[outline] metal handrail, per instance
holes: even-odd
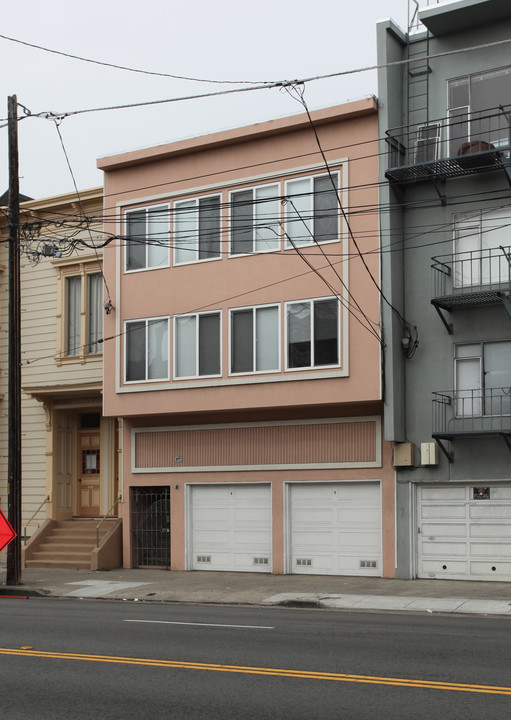
[[[96,547],[99,547],[99,529],[102,523],[108,518],[109,518],[110,514],[121,500],[122,500],[122,495],[119,495],[119,496],[107,512],[102,518],[96,527]]]
[[[43,501],[31,517],[24,527],[24,545],[26,545],[27,539],[27,529],[29,525],[31,525],[33,520],[45,504],[46,504],[50,501],[50,497],[48,494]]]

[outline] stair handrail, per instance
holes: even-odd
[[[99,529],[102,523],[109,517],[111,513],[117,505],[122,499],[122,495],[119,495],[119,496],[107,512],[102,518],[96,527],[96,547],[99,547]]]
[[[48,503],[50,500],[50,495],[47,495],[43,501],[33,514],[29,520],[25,525],[24,528],[24,545],[26,545],[27,539],[27,530],[28,526],[32,524],[32,522],[35,517],[40,511],[44,505]]]

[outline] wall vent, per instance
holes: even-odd
[[[268,565],[269,563],[269,558],[267,557],[254,557],[253,562],[254,565]]]
[[[312,566],[312,559],[308,558],[297,558],[296,561],[296,566]]]
[[[211,563],[211,556],[207,555],[198,555],[196,560],[198,564],[199,563]]]
[[[360,564],[359,567],[362,568],[377,568],[377,561],[375,560],[360,560]]]

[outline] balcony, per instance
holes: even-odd
[[[433,393],[433,405],[432,436],[446,456],[452,463],[452,454],[447,451],[441,441],[459,438],[488,437],[502,437],[511,451],[511,386],[501,388],[467,389],[456,391],[437,391]]]
[[[511,246],[461,252],[432,258],[432,303],[451,334],[452,327],[441,313],[441,309],[449,311],[480,306],[503,304],[511,318]]]
[[[386,139],[389,147],[388,168],[385,175],[389,181],[401,188],[421,182],[442,182],[449,178],[466,176],[489,171],[504,170],[511,185],[511,104],[473,113],[467,108],[450,111],[449,116],[438,120],[430,120],[426,123],[396,128],[388,130]]]

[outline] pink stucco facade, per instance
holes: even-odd
[[[104,371],[104,414],[122,419],[122,470],[125,565],[142,564],[134,554],[135,533],[129,507],[138,488],[170,488],[170,566],[174,569],[226,569],[251,570],[249,556],[272,572],[316,572],[395,575],[394,479],[390,446],[383,441],[379,330],[379,268],[376,100],[370,98],[312,113],[324,157],[307,116],[301,115],[99,160],[105,175],[105,230],[116,237],[104,250],[104,267],[113,309],[105,318]],[[250,524],[250,502],[261,503],[260,525],[244,535],[240,526]],[[347,556],[357,542],[367,542],[372,561]],[[294,550],[309,538],[318,558],[296,558]],[[220,532],[220,517],[234,518],[229,539]],[[255,547],[239,554],[236,537]],[[345,517],[349,506],[360,520],[359,527]],[[301,503],[311,503],[311,520],[301,509]],[[332,548],[318,547],[327,535]],[[337,510],[329,511],[330,492]],[[215,547],[222,561],[215,567]]]

